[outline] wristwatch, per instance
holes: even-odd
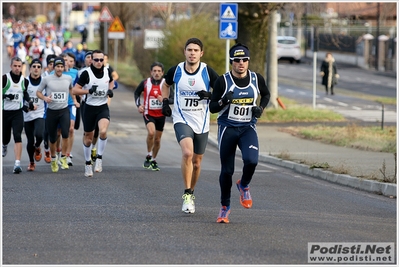
[[[223,101],[220,99],[218,102],[219,106],[223,106]]]

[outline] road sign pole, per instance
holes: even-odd
[[[107,54],[108,54],[108,24],[109,23],[105,22],[104,27],[104,37],[103,35],[104,39],[103,37],[104,41],[104,53]]]
[[[229,72],[229,66],[230,62],[229,62],[230,60],[229,59],[230,55],[229,57],[230,41],[230,39],[226,39],[226,56],[225,65],[226,73]]]
[[[314,52],[313,55],[313,109],[316,109],[316,94],[317,96],[316,87],[316,82],[317,74],[316,76],[317,68],[317,52]]]
[[[104,53],[108,54],[108,22],[113,21],[114,19],[111,13],[107,7],[105,6],[104,5],[101,11],[100,16],[99,18],[100,22],[104,22],[104,30],[103,34],[104,48]]]
[[[114,39],[114,64],[115,71],[117,71],[118,51],[118,39]]]

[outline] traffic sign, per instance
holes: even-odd
[[[220,20],[219,29],[219,38],[222,39],[237,39],[238,31],[238,22],[237,24],[238,16],[238,4],[236,3],[221,3],[220,6],[220,13],[219,22]]]
[[[219,38],[222,39],[236,39],[238,30],[237,29],[238,25],[237,21],[220,21],[220,25]]]
[[[110,22],[114,20],[114,19],[111,13],[107,7],[105,6],[104,6],[101,11],[99,19],[102,22]]]
[[[125,37],[125,29],[122,24],[122,23],[117,15],[115,18],[108,29],[108,37],[111,39],[124,39]]]
[[[122,24],[122,23],[119,18],[118,15],[113,21],[110,26],[108,30],[108,32],[124,32],[125,30],[125,29]]]
[[[220,20],[236,21],[238,18],[238,4],[236,3],[221,3],[220,6]]]
[[[144,32],[144,49],[156,49],[160,47],[161,45],[161,43],[164,38],[164,34],[162,30],[145,29]]]

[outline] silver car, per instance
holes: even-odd
[[[277,56],[278,60],[282,59],[289,60],[291,64],[295,61],[298,63],[300,63],[302,55],[301,54],[300,46],[295,37],[289,36],[277,36],[277,42],[278,40],[277,49]]]

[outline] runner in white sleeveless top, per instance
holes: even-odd
[[[211,94],[211,88],[218,77],[218,75],[215,71],[200,60],[204,53],[202,42],[197,38],[192,38],[186,41],[184,52],[186,60],[169,69],[165,77],[165,81],[162,87],[163,104],[162,113],[166,116],[172,116],[176,138],[182,150],[182,163],[181,161],[182,174],[185,188],[183,196],[183,200],[182,211],[186,213],[195,213],[194,192],[195,186],[200,175],[202,158],[207,144],[209,129],[210,114],[208,105]],[[175,84],[174,97],[174,108],[172,112],[169,106],[169,100],[170,86]]]
[[[23,130],[24,121],[23,114],[23,110],[28,112],[28,107],[24,103],[29,103],[29,108],[33,110],[33,104],[30,99],[26,89],[30,82],[25,78],[23,76],[21,72],[23,63],[21,59],[17,57],[11,58],[11,71],[3,75],[2,82],[2,105],[3,109],[2,111],[3,115],[2,122],[2,130],[3,137],[2,156],[5,157],[7,153],[8,144],[11,139],[11,134],[13,135],[14,141],[15,164],[13,171],[16,175],[22,171],[20,163],[22,152],[22,139],[21,135]]]
[[[29,72],[30,74],[28,78],[29,84],[27,90],[32,101],[34,105],[34,110],[24,114],[24,126],[25,132],[27,139],[27,145],[26,147],[30,162],[27,169],[29,171],[34,171],[36,166],[35,161],[40,161],[42,157],[41,149],[40,147],[43,140],[45,125],[44,115],[45,111],[44,101],[42,99],[38,98],[36,93],[39,86],[42,80],[41,74],[42,70],[42,62],[38,59],[33,59],[31,63]]]
[[[109,108],[107,102],[109,97],[113,98],[113,93],[114,83],[109,69],[104,67],[104,53],[99,50],[94,50],[92,56],[92,65],[82,72],[82,73],[73,89],[73,93],[77,95],[84,95],[84,100],[83,125],[85,134],[83,144],[84,155],[86,163],[85,166],[85,176],[89,177],[93,176],[91,156],[91,151],[93,138],[96,125],[97,124],[99,128],[99,136],[97,156],[95,168],[95,172],[102,172],[102,158],[107,142],[107,132],[110,121],[110,117]]]

